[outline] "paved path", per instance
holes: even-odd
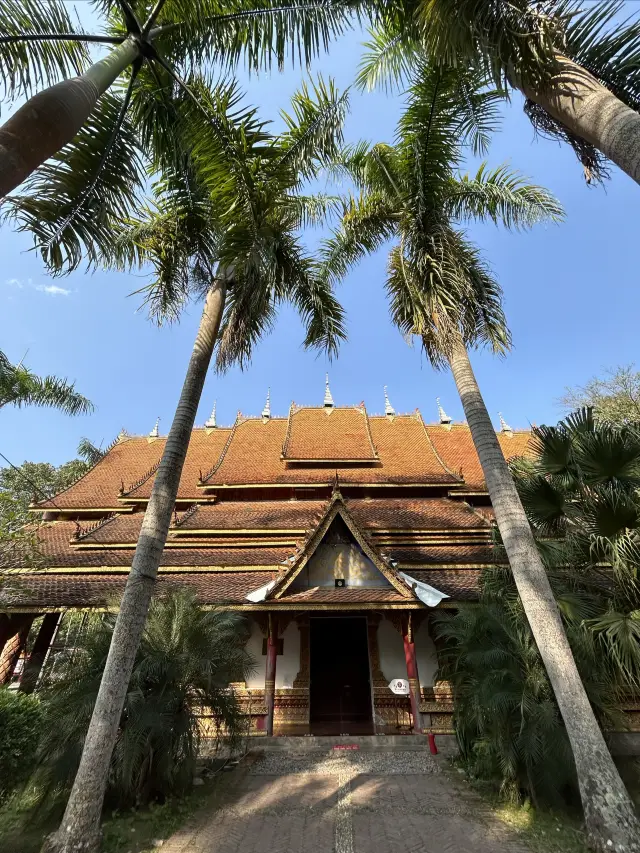
[[[423,751],[376,751],[317,753],[298,756],[270,752],[246,759],[242,766],[221,780],[224,794],[163,844],[162,853],[395,853],[525,853],[526,849],[492,813],[440,760]]]

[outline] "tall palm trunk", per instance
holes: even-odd
[[[29,176],[32,172],[74,138],[95,107],[99,97],[110,87],[115,80],[139,55],[139,46],[130,38],[115,48],[103,59],[93,65],[82,75],[56,84],[34,95],[0,128],[0,199],[13,190]]]
[[[43,849],[49,853],[97,853],[100,846],[100,821],[110,762],[130,678],[146,619],[175,504],[180,479],[202,390],[216,340],[224,308],[227,280],[223,274],[209,290],[181,394],[144,517],[131,568],[121,603],[99,691],[85,742],[79,767],[61,825],[57,832],[46,840]]]
[[[559,69],[547,87],[534,87],[518,82],[514,83],[525,96],[536,103],[564,125],[575,135],[591,143],[635,181],[640,184],[640,114],[626,105],[584,68],[564,56],[558,56]]]
[[[580,679],[552,591],[524,510],[492,425],[463,342],[459,340],[454,347],[449,362],[480,461],[498,525],[518,591],[534,637],[545,666],[563,718],[573,751],[590,847],[597,852],[618,851],[628,853],[640,852],[640,825],[633,806],[609,752]]]

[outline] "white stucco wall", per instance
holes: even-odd
[[[388,620],[383,620],[380,624],[378,630],[378,644],[381,669],[388,683],[395,678],[406,678],[407,674],[402,637],[397,629]]]
[[[277,657],[276,670],[276,689],[281,688],[289,688],[293,687],[293,682],[300,668],[300,633],[296,621],[291,621],[282,635],[284,641],[283,646],[283,655]]]
[[[433,641],[429,634],[429,626],[425,619],[420,625],[415,636],[415,647],[419,678],[421,687],[429,687],[433,686],[435,673],[437,669],[437,659],[435,646]]]
[[[246,682],[247,688],[254,689],[264,689],[265,683],[265,670],[266,658],[262,654],[262,647],[263,635],[259,626],[255,621],[251,620],[251,634],[246,646],[247,652],[252,656],[254,664],[254,671],[248,678]]]
[[[276,667],[276,689],[293,687],[293,682],[299,670],[300,664],[300,634],[296,621],[291,621],[281,636],[283,640],[283,654],[277,656]],[[248,678],[246,684],[248,689],[264,689],[265,683],[266,656],[262,654],[262,649],[264,636],[257,622],[252,622],[252,630],[246,648],[253,658],[255,663],[255,670]]]
[[[378,630],[378,643],[381,669],[389,683],[393,678],[407,678],[407,672],[403,641],[400,633],[388,620],[383,620],[380,624]],[[434,677],[437,667],[437,660],[435,646],[429,634],[428,624],[425,620],[420,626],[415,636],[415,645],[419,679],[421,687],[433,686]]]

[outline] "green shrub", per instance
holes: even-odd
[[[33,768],[41,727],[41,711],[39,703],[35,697],[0,687],[0,803],[8,797],[30,774]]]

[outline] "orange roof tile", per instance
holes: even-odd
[[[354,460],[374,462],[378,457],[372,441],[366,409],[363,404],[361,407],[337,408],[306,408],[291,406],[286,436],[282,450],[282,457],[287,460],[311,460],[334,461]]]
[[[3,591],[3,606],[10,608],[18,606],[25,607],[98,607],[107,605],[122,594],[126,581],[126,575],[40,573],[27,576],[13,577],[10,588],[5,587]],[[269,582],[276,576],[274,572],[192,573],[172,573],[158,575],[158,593],[177,587],[184,587],[194,590],[202,604],[232,603],[246,605],[246,594]]]
[[[388,529],[420,530],[443,529],[464,529],[483,528],[490,529],[488,522],[471,509],[467,504],[444,498],[383,498],[357,499],[346,499],[346,505],[356,521],[368,530],[373,531],[377,528]]]
[[[431,484],[435,483],[456,484],[459,480],[444,468],[434,451],[419,417],[410,415],[396,417],[392,420],[385,417],[373,417],[369,419],[372,438],[378,454],[378,463],[367,467],[333,465],[325,467],[291,466],[280,456],[286,435],[288,420],[280,418],[272,418],[264,423],[261,419],[239,419],[217,464],[206,478],[207,486],[259,484],[327,484],[333,482],[337,471],[340,483]],[[327,442],[331,434],[326,425],[334,415],[327,416],[322,409],[308,409],[309,417],[315,419],[318,441]]]
[[[199,504],[194,512],[186,514],[183,522],[179,517],[175,533],[186,530],[223,530],[282,529],[305,530],[319,521],[326,506],[326,501],[306,500],[269,500],[267,501],[223,501],[213,504]]]
[[[165,439],[157,439],[150,442],[146,438],[130,437],[115,443],[100,461],[94,466],[78,481],[51,499],[38,503],[38,508],[114,508],[118,506],[118,495],[122,484],[126,488],[130,484],[146,474],[150,468],[158,463],[164,447]]]
[[[406,573],[420,581],[426,583],[447,594],[453,600],[477,600],[479,595],[479,582],[482,570],[448,570],[434,569],[426,571],[410,570]]]
[[[448,429],[440,425],[427,425],[426,430],[437,452],[446,466],[457,475],[461,471],[464,478],[466,488],[475,491],[486,491],[483,472],[475,449],[468,424],[455,424]],[[528,431],[515,431],[511,437],[503,433],[498,433],[498,439],[504,454],[507,459],[529,453],[529,443],[532,434]]]
[[[114,540],[105,541],[111,525],[124,524],[134,521],[140,526],[142,519],[142,512],[131,516],[122,516],[108,522],[93,533],[93,537],[102,537],[101,541],[95,540],[95,548],[86,550],[72,544],[77,527],[74,521],[58,521],[41,525],[38,529],[39,549],[47,568],[68,567],[115,567],[128,568],[131,564],[135,547],[135,536],[131,538],[128,547],[116,549]],[[246,544],[241,547],[228,547],[229,542],[197,541],[192,548],[172,548],[169,541],[163,554],[161,565],[166,566],[279,566],[292,552],[292,546]],[[2,565],[3,569],[17,569],[19,565]],[[78,544],[91,544],[88,537]]]
[[[187,500],[191,498],[201,498],[201,492],[198,488],[199,475],[206,473],[216,462],[228,439],[232,428],[218,428],[210,430],[197,428],[193,430],[182,473],[177,496],[179,500]],[[155,478],[155,471],[141,485],[127,493],[126,497],[149,499]]]
[[[463,544],[455,545],[433,545],[425,546],[421,545],[401,546],[386,545],[382,550],[400,564],[431,564],[435,565],[440,564],[454,565],[473,564],[490,565],[494,563],[495,559],[491,545]]]

